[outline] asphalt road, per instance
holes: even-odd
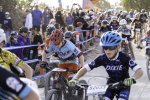
[[[132,86],[129,100],[150,100],[150,81],[148,80],[146,68],[146,63],[145,50],[143,49],[144,50],[139,50],[135,49],[135,45],[134,47],[134,51],[136,59],[136,61],[142,68],[144,72],[144,74],[141,79],[137,80],[137,83]],[[97,68],[87,73],[82,79],[84,79],[88,81],[92,76],[107,76],[105,69],[102,67],[98,67],[100,68]],[[99,84],[104,82],[104,79],[101,79],[96,78],[92,79],[90,82],[89,80],[89,84]],[[98,56],[99,50],[99,48],[95,48],[98,50],[94,50],[91,52],[93,52],[92,54],[94,55],[85,55],[88,57],[94,58],[96,57],[95,54]],[[43,90],[42,88],[38,89],[40,90],[40,93],[42,100],[44,100],[44,95]],[[132,69],[131,71],[130,69],[130,75],[134,74],[133,73]],[[86,63],[90,62],[91,58],[89,61],[89,58],[86,62]]]

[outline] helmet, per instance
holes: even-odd
[[[112,16],[111,20],[112,19],[113,20],[117,20],[117,16]]]
[[[128,22],[124,19],[122,19],[121,21],[120,19],[119,25],[126,25],[127,23]]]
[[[50,35],[51,34],[54,29],[55,31],[55,26],[53,24],[49,24],[51,25],[48,25],[46,31],[47,29],[47,35]]]
[[[22,32],[27,33],[28,32],[28,28],[23,26],[23,28],[22,26],[19,30],[19,33],[24,33]]]
[[[19,34],[15,31],[13,31],[9,34],[12,35],[17,35]]]
[[[59,45],[63,38],[63,34],[62,30],[56,29],[57,30],[53,30],[51,34],[51,38],[50,36],[52,42],[56,45]]]
[[[73,33],[70,31],[66,32],[64,34],[65,39],[68,38],[73,38]]]
[[[112,31],[110,31],[105,33],[104,33],[101,38],[100,43],[101,46],[117,46],[121,44],[122,39],[120,35],[116,32]]]
[[[3,30],[1,28],[0,30],[0,42],[1,44],[4,40],[6,43],[6,36]]]
[[[131,18],[130,15],[127,15],[126,18],[129,19]]]
[[[6,16],[7,15],[11,14],[9,12],[5,12]]]
[[[140,18],[140,14],[138,12],[135,16],[135,18]]]
[[[110,23],[106,20],[103,20],[102,23],[104,25],[106,25]]]
[[[144,9],[142,9],[141,12],[146,12],[146,10]]]

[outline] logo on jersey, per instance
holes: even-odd
[[[129,62],[129,66],[135,66],[137,64],[131,59]]]
[[[95,61],[93,61],[89,64],[93,66],[95,65]]]
[[[109,64],[107,67],[106,65],[106,70],[122,70],[122,65],[110,66]]]
[[[19,92],[21,90],[23,86],[17,79],[13,77],[9,77],[6,81],[7,86],[17,92]]]

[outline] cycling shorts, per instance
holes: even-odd
[[[73,63],[69,63],[65,64],[59,64],[58,67],[61,68],[75,71],[78,71],[78,65]],[[71,72],[67,72],[63,73],[63,76],[68,79],[70,77],[68,76],[74,73]]]
[[[122,38],[127,38],[128,41],[131,41],[131,35],[126,35],[122,34]]]
[[[113,100],[114,97],[116,96],[118,100],[119,98],[125,100],[129,100],[130,88],[131,87],[125,87],[127,88],[122,88],[118,90],[108,88],[106,92],[105,93],[105,97],[110,98],[108,99]]]

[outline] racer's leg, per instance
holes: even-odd
[[[131,40],[131,36],[129,35],[127,36],[128,44],[132,58],[135,59],[135,58],[132,45]]]
[[[131,87],[127,87],[127,88],[122,89],[118,95],[118,100],[129,100],[130,88]]]
[[[113,99],[115,95],[114,90],[113,90],[109,88],[108,88],[105,93],[105,100],[113,100]]]

